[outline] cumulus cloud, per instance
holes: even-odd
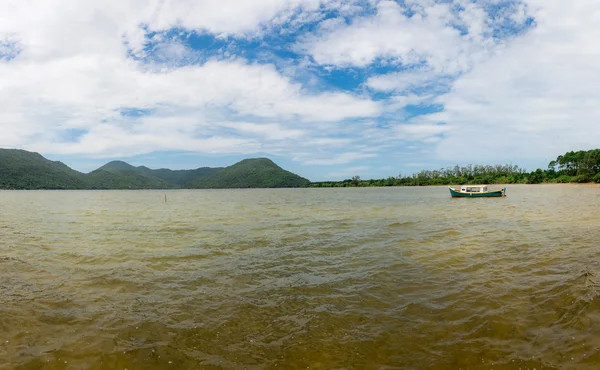
[[[526,4],[536,23],[535,27],[514,41],[500,54],[478,65],[469,73],[458,79],[449,93],[440,97],[437,101],[444,106],[444,111],[431,117],[431,121],[445,121],[452,129],[435,149],[439,157],[459,161],[473,154],[482,162],[491,161],[497,162],[508,161],[533,165],[542,165],[565,151],[595,148],[600,141],[600,129],[597,122],[600,115],[600,109],[596,103],[600,97],[597,87],[600,82],[600,68],[596,62],[600,54],[600,47],[596,41],[600,35],[600,26],[597,15],[600,11],[600,3],[581,0],[573,2],[531,0]]]
[[[349,92],[336,91],[312,92],[283,74],[270,64],[258,63],[235,57],[202,61],[198,51],[160,35],[153,37],[152,62],[145,62],[132,56],[147,53],[144,49],[150,30],[167,30],[174,27],[242,37],[246,33],[260,32],[266,25],[280,24],[303,12],[311,13],[336,2],[304,0],[247,2],[243,1],[131,1],[87,2],[55,0],[30,3],[10,2],[0,15],[0,104],[1,146],[33,148],[52,153],[77,153],[99,155],[130,155],[155,150],[191,150],[203,153],[219,151],[248,152],[265,149],[261,138],[252,135],[264,129],[263,139],[298,137],[303,131],[295,125],[377,116],[381,110],[381,104]],[[154,118],[133,119],[122,114],[124,110],[149,112]],[[230,132],[219,132],[216,127],[228,128]],[[79,132],[73,141],[72,130]]]
[[[247,34],[254,35],[264,29],[268,29],[285,23],[296,16],[300,16],[300,20],[305,22],[311,20],[320,13],[321,7],[328,8],[336,8],[341,4],[337,1],[327,0],[266,0],[256,1],[234,0],[205,0],[201,1],[176,0],[163,3],[157,6],[156,11],[148,22],[151,29],[164,29],[177,25],[185,28],[202,30],[219,35],[240,35]]]
[[[367,78],[366,85],[370,88],[377,91],[405,93],[408,91],[425,91],[429,94],[438,92],[442,92],[450,86],[453,80],[452,76],[435,73],[431,68],[420,68],[412,69],[399,72],[393,72],[383,75],[379,75]]]
[[[234,0],[124,0],[88,1],[64,0],[0,1],[0,147],[18,147],[52,153],[124,157],[135,154],[171,150],[229,154],[278,153],[307,166],[385,167],[370,163],[412,153],[428,163],[448,160],[464,163],[476,156],[479,162],[536,160],[539,164],[567,150],[592,148],[600,141],[598,98],[598,47],[600,5],[592,0],[559,1],[555,0],[444,0],[272,0],[256,1]],[[189,35],[208,37],[226,45],[215,54],[185,41]],[[259,58],[239,45],[259,45],[276,57],[272,60]],[[274,38],[285,44],[270,45]]]
[[[372,158],[378,155],[374,153],[350,152],[346,152],[332,157],[322,158],[317,158],[304,161],[305,164],[324,165],[334,165],[345,164],[350,163],[356,160],[361,159]]]
[[[249,64],[239,61],[228,62],[212,61],[200,66],[189,66],[162,73],[148,72],[125,60],[96,57],[70,59],[34,66],[23,64],[0,67],[0,76],[4,85],[0,93],[7,105],[0,114],[6,132],[17,131],[22,124],[36,124],[40,131],[58,131],[70,128],[90,130],[102,122],[125,129],[132,122],[120,116],[120,108],[148,109],[159,115],[167,115],[182,111],[193,111],[197,117],[194,123],[199,129],[207,122],[239,116],[245,117],[252,116],[258,119],[291,120],[295,122],[334,121],[356,117],[377,115],[380,109],[378,103],[346,93],[306,93],[301,87],[282,76],[270,66]],[[23,132],[25,140],[39,133],[35,131]],[[155,126],[141,126],[149,132],[158,133]],[[129,137],[139,133],[129,129]],[[18,94],[22,90],[29,91],[28,95]],[[37,115],[28,113],[33,106]],[[239,128],[243,130],[248,127],[241,123]],[[169,124],[170,129],[177,130],[176,126]],[[113,150],[107,145],[105,151]]]
[[[27,46],[31,46],[26,52],[30,58],[46,58],[62,56],[85,52],[123,53],[119,40],[126,42],[131,49],[137,52],[142,51],[147,31],[159,31],[176,28],[212,33],[223,37],[231,35],[235,36],[256,35],[276,25],[281,25],[298,15],[316,13],[322,9],[337,8],[341,2],[332,0],[265,0],[257,1],[235,0],[205,0],[201,1],[179,0],[166,1],[158,0],[114,0],[96,1],[58,0],[34,0],[26,2],[14,0],[3,0],[0,16],[0,32],[16,32]]]
[[[351,167],[345,168],[341,170],[328,173],[329,178],[351,178],[351,177],[360,175],[360,174],[370,170],[372,168],[368,166],[354,166],[356,167]]]
[[[435,137],[439,136],[438,135],[446,133],[450,131],[449,127],[445,125],[440,125],[416,123],[410,124],[403,124],[395,126],[394,129],[399,137],[407,141],[418,141],[435,142],[439,140]]]
[[[427,1],[410,1],[404,6],[394,1],[382,1],[377,4],[375,14],[356,18],[349,24],[340,20],[328,22],[321,30],[305,38],[297,47],[313,57],[317,63],[339,66],[356,66],[363,67],[381,59],[407,66],[425,63],[434,71],[453,74],[468,70],[477,59],[486,52],[487,44],[492,44],[490,37],[492,27],[488,24],[493,21],[480,6],[474,3],[465,2],[460,12],[455,11],[452,3]],[[465,35],[458,26],[463,26],[466,30]],[[408,15],[408,10],[414,14]]]
[[[410,96],[438,95],[450,89],[454,80],[500,52],[514,36],[506,29],[516,33],[527,20],[526,7],[522,4],[509,2],[492,16],[487,8],[496,5],[486,1],[474,2],[461,0],[447,1],[412,0],[401,3],[394,1],[378,1],[374,14],[353,18],[349,23],[339,18],[323,22],[321,28],[313,34],[304,37],[296,47],[312,57],[316,63],[337,68],[357,67],[364,68],[381,63],[390,66],[387,73],[369,76],[364,86],[376,91],[399,94],[400,99]]]

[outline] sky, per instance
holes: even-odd
[[[600,147],[600,1],[594,0],[93,0],[0,0],[0,147],[35,151],[85,173],[115,159],[152,168],[186,169],[207,166],[227,166],[245,158],[268,157],[282,167],[314,181],[346,179],[356,175],[364,179],[413,174],[419,170],[471,164],[515,164],[530,170],[547,167],[548,162],[568,150],[584,150]]]

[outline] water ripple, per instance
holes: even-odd
[[[513,186],[508,197],[500,199],[450,199],[445,188],[423,188],[170,191],[168,204],[163,202],[164,193],[153,191],[0,192],[0,359],[0,369],[152,369],[175,368],[229,369],[364,368],[391,369],[594,369],[600,367],[600,277],[598,206],[589,199],[598,199],[599,187],[547,186]]]

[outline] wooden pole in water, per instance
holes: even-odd
[[[165,204],[167,201],[167,196],[165,193]]]

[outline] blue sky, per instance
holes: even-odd
[[[86,173],[115,158],[154,168],[166,167],[174,169],[229,165],[248,157],[269,157],[283,167],[315,181],[344,179],[356,175],[366,178],[381,178],[459,164],[517,164],[531,170],[542,167],[564,151],[598,147],[600,132],[595,123],[600,111],[596,108],[599,48],[595,41],[600,31],[593,15],[600,7],[595,1],[577,0],[574,7],[557,0],[500,1],[496,0],[264,0],[251,2],[242,0],[101,1],[38,0],[32,3],[3,5],[0,20],[0,147],[32,150]]]

